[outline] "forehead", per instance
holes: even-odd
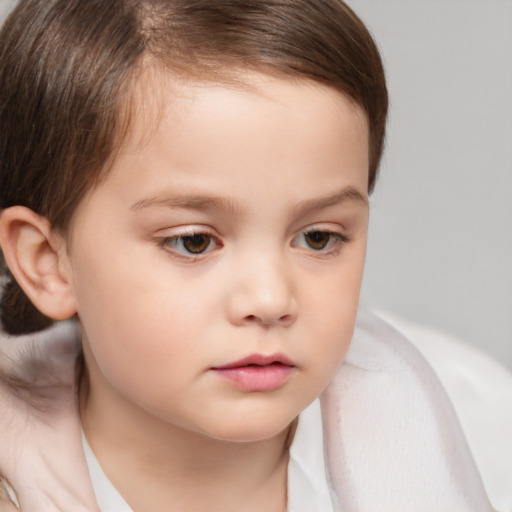
[[[164,193],[204,195],[212,194],[218,197],[236,197],[239,203],[255,204],[297,203],[311,197],[329,196],[346,187],[356,188],[361,196],[366,196],[368,180],[368,125],[365,113],[354,101],[333,88],[310,81],[277,77],[259,73],[247,73],[225,83],[177,80],[169,74],[149,73],[136,88],[132,99],[131,130],[121,147],[105,180],[115,197],[129,197],[129,187],[140,196],[129,198],[135,202]],[[253,201],[258,192],[262,196],[259,203]]]
[[[254,130],[258,129],[257,117],[244,117],[249,97],[256,109],[265,104],[267,107],[272,104],[283,112],[287,108],[294,111],[303,120],[309,115],[313,124],[322,125],[328,119],[345,123],[369,133],[368,118],[363,108],[354,100],[342,91],[309,79],[255,70],[243,70],[235,68],[222,69],[222,73],[209,73],[180,77],[153,63],[146,63],[134,81],[124,109],[129,122],[130,129],[124,138],[122,146],[125,150],[143,146],[149,141],[164,119],[179,123],[194,105],[196,112],[201,110],[206,114],[231,114],[242,122],[252,123]],[[229,105],[229,109],[223,109]]]

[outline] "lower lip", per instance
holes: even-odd
[[[250,365],[232,368],[220,369],[214,369],[215,373],[221,377],[234,383],[236,386],[245,391],[272,391],[282,386],[291,374],[293,367],[282,364],[273,364],[264,366]]]

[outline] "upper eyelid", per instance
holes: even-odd
[[[342,226],[338,224],[326,222],[321,222],[315,223],[302,228],[296,232],[298,234],[303,233],[320,232],[324,232],[333,234],[337,234],[341,236],[345,236],[346,229]],[[331,227],[336,226],[338,227]]]
[[[318,232],[320,233],[324,233],[339,239],[347,241],[350,240],[348,236],[342,233],[333,230],[323,229],[304,229],[306,230],[302,230],[293,237],[292,240],[300,236],[308,235],[309,234]]]
[[[211,236],[215,238],[220,238],[216,230],[208,226],[202,225],[193,226],[187,225],[181,226],[175,226],[161,229],[156,232],[156,235],[161,238],[177,238],[196,235],[199,234],[203,234]],[[164,234],[169,231],[168,235]]]
[[[216,235],[208,231],[204,230],[190,230],[174,234],[164,235],[156,237],[161,240],[176,240],[184,238],[191,237],[197,235],[204,235],[209,237],[216,242],[215,243],[219,245],[221,242],[220,238]]]
[[[327,227],[323,227],[319,225],[312,225],[301,229],[299,232],[301,233],[322,232],[330,233],[334,234],[339,233],[339,231],[333,228]]]
[[[216,230],[208,226],[200,225],[196,226],[181,226],[159,230],[157,233],[157,238],[177,239],[179,238],[201,234],[209,236],[213,238],[217,241],[220,241],[223,237],[218,234]],[[341,228],[338,229],[320,225],[323,223],[319,223],[306,226],[295,232],[291,238],[292,240],[298,236],[314,232],[323,232],[348,239],[348,236],[344,232],[345,230]],[[167,234],[161,232],[172,231],[171,233]]]

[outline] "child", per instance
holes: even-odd
[[[366,244],[369,193],[373,189],[383,145],[388,100],[380,56],[364,25],[340,0],[192,0],[25,0],[11,15],[0,36],[0,209],[0,241],[8,269],[2,300],[4,331],[24,337],[7,339],[2,374],[3,432],[12,440],[0,457],[0,469],[16,494],[11,500],[23,510],[183,511],[478,510],[492,510],[447,399],[424,360],[394,331],[374,318],[362,319],[347,361],[342,367],[354,331]],[[362,436],[374,459],[368,465],[358,449],[358,431],[372,419],[355,420],[360,400],[364,411],[378,411],[378,434]],[[384,385],[388,404],[371,403]],[[413,406],[414,414],[399,415],[398,402]],[[47,328],[55,321],[74,317],[76,322]],[[77,381],[69,370],[78,362]],[[42,336],[26,336],[46,328]],[[80,337],[80,355],[73,352]]]

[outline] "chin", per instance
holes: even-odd
[[[232,421],[228,424],[223,426],[219,425],[215,430],[208,433],[209,436],[222,441],[238,443],[249,443],[266,441],[278,436],[288,429],[295,419],[295,417],[280,421],[276,418],[271,421],[262,421],[261,419],[254,421],[247,421],[248,418],[244,418],[240,421]]]

